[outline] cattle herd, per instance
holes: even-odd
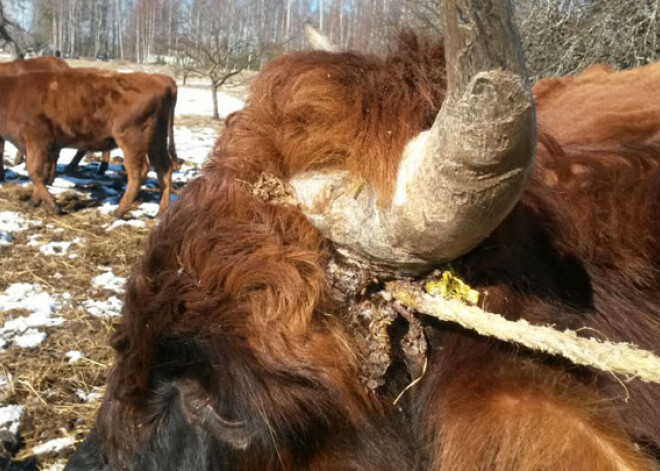
[[[169,204],[172,171],[178,167],[173,134],[173,124],[178,88],[173,78],[160,74],[132,73],[118,73],[90,68],[72,69],[62,59],[54,57],[41,57],[27,60],[18,60],[0,65],[0,156],[4,150],[5,139],[11,141],[18,149],[17,164],[25,154],[28,173],[34,185],[31,203],[36,206],[43,202],[56,214],[60,209],[46,187],[54,178],[60,150],[65,147],[76,148],[78,152],[67,168],[69,172],[75,169],[86,151],[104,151],[100,174],[106,169],[109,158],[109,150],[118,147],[122,150],[128,183],[115,215],[121,216],[128,211],[151,164],[156,171],[162,194],[159,209],[164,210]],[[0,158],[0,181],[4,180],[4,163]]]
[[[25,155],[34,190],[31,202],[58,209],[46,186],[52,179],[59,148],[105,151],[117,146],[122,150],[129,184],[116,213],[126,213],[150,164],[156,170],[162,190],[160,222],[152,229],[143,258],[128,281],[122,318],[111,341],[115,357],[95,426],[68,461],[67,470],[656,470],[660,469],[660,385],[575,365],[559,357],[534,352],[419,315],[428,350],[426,367],[420,379],[406,366],[388,370],[385,381],[403,377],[398,390],[368,388],[358,375],[364,352],[350,327],[363,303],[403,309],[381,293],[384,281],[401,277],[419,281],[446,264],[484,298],[490,312],[635,345],[660,355],[660,62],[620,73],[600,64],[572,77],[542,79],[530,87],[509,0],[442,0],[443,38],[425,40],[405,32],[387,57],[323,51],[293,53],[275,59],[255,77],[245,108],[229,117],[201,176],[188,184],[168,210],[171,172],[177,166],[172,131],[177,86],[168,76],[70,69],[57,58],[13,63],[0,70],[0,143],[7,138]],[[392,350],[402,338],[391,335]],[[392,399],[410,383],[398,402]]]

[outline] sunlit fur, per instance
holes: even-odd
[[[654,469],[650,456],[660,445],[660,388],[634,380],[622,385],[613,377],[486,339],[453,326],[425,320],[433,329],[429,367],[423,380],[405,396],[403,414],[380,401],[357,381],[355,350],[341,320],[344,307],[332,301],[324,270],[326,242],[295,207],[267,203],[253,196],[252,186],[264,171],[284,179],[308,169],[345,168],[374,185],[386,205],[402,148],[408,139],[431,124],[445,93],[442,45],[426,45],[407,35],[387,60],[353,54],[301,53],[277,58],[256,77],[245,109],[230,118],[201,177],[190,183],[151,234],[144,257],[128,283],[123,319],[112,341],[117,354],[95,430],[69,463],[69,469],[109,469],[364,470],[432,469],[437,470]],[[632,342],[660,353],[658,198],[660,148],[654,142],[564,145],[562,133],[542,128],[535,172],[518,206],[494,234],[453,266],[466,280],[484,293],[487,308],[507,316],[584,330],[585,334]],[[212,405],[189,412],[190,404]],[[540,123],[546,111],[539,102]]]

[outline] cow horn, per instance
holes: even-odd
[[[366,184],[356,193],[356,184],[347,172],[309,173],[296,176],[291,181],[302,210],[320,232],[354,257],[363,259],[372,264],[405,273],[421,272],[436,264],[454,259],[468,252],[489,235],[503,220],[519,199],[533,166],[536,141],[535,114],[518,32],[513,22],[509,0],[442,0],[442,10],[448,85],[446,99],[431,129],[423,132],[407,144],[399,167],[392,200],[388,207],[380,207],[374,190]]]
[[[313,27],[310,23],[304,23],[304,33],[306,38],[314,50],[318,50],[330,52],[339,52],[340,48],[337,46],[326,36]]]

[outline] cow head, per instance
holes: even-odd
[[[511,7],[507,0],[442,0],[442,11],[448,86],[444,103],[431,129],[422,132],[407,144],[400,162],[391,200],[383,205],[371,186],[358,184],[348,172],[309,172],[297,175],[290,181],[303,212],[320,232],[352,257],[390,271],[412,273],[424,271],[434,264],[454,259],[471,250],[498,226],[516,203],[525,185],[534,161],[536,138],[535,116],[531,92],[524,64],[518,32],[513,22]]]

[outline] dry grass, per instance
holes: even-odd
[[[96,68],[110,70],[114,70],[129,69],[135,71],[140,71],[152,73],[159,73],[174,76],[174,69],[172,66],[165,64],[141,64],[124,61],[115,60],[103,61],[83,58],[81,59],[67,59],[66,61],[71,67],[78,68]]]
[[[211,116],[193,115],[178,115],[176,118],[176,127],[185,127],[193,129],[198,128],[208,128],[215,129],[219,134],[224,126],[224,120],[213,120]]]
[[[103,227],[114,220],[92,208],[72,212],[64,216],[52,216],[44,208],[30,208],[22,200],[28,193],[28,189],[16,184],[5,184],[0,187],[0,210],[17,211],[27,218],[43,221],[43,226],[14,234],[14,243],[8,247],[0,247],[0,291],[17,282],[37,283],[50,294],[61,298],[67,292],[71,297],[56,314],[67,320],[62,326],[42,329],[48,333],[48,337],[38,348],[24,349],[11,346],[2,355],[2,374],[11,373],[12,380],[0,398],[2,404],[20,404],[25,406],[20,428],[23,446],[15,458],[19,462],[30,459],[32,447],[50,440],[66,436],[81,440],[88,432],[94,420],[101,399],[86,402],[77,395],[78,391],[103,394],[107,371],[112,361],[112,353],[108,341],[114,321],[91,316],[81,307],[84,300],[91,299],[106,300],[112,293],[92,288],[91,279],[102,272],[98,266],[110,266],[117,276],[127,276],[140,255],[145,237],[154,222],[148,220],[146,228],[120,227],[109,233]],[[81,242],[68,251],[78,254],[77,258],[45,256],[38,251],[39,247],[28,247],[28,235],[39,234],[44,242],[80,238]],[[55,454],[39,456],[39,466],[45,466],[65,457],[73,451],[69,448]],[[83,352],[84,358],[71,365],[66,353],[71,350]],[[64,193],[57,198],[66,208],[74,205]],[[5,318],[19,313],[4,313]]]

